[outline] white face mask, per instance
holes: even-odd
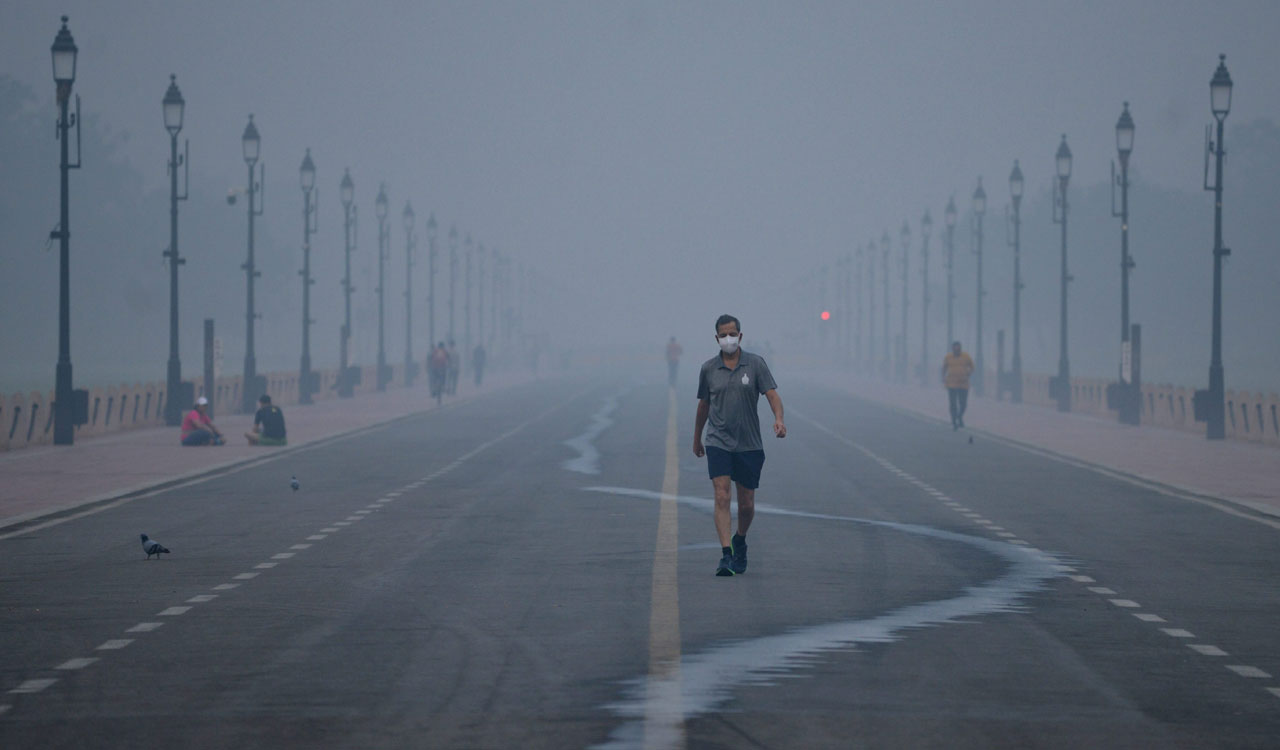
[[[722,338],[718,338],[718,342],[722,352],[731,355],[738,351],[740,336],[727,336]]]

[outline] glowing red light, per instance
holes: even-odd
[[[824,310],[820,316],[823,321],[829,320],[831,316],[830,312]]]

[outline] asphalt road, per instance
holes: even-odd
[[[675,435],[668,435],[669,389],[625,376],[544,381],[395,423],[0,542],[0,747],[429,747],[433,748],[732,747],[1276,747],[1280,737],[1280,648],[1274,635],[1280,616],[1278,528],[1007,445],[798,383],[778,372],[790,435],[782,441],[769,437],[747,575],[719,579],[705,464],[692,456],[693,386],[680,385]],[[160,561],[142,559],[142,531],[173,549]],[[680,660],[661,659],[676,643]]]

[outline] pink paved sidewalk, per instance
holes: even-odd
[[[252,425],[251,415],[226,415],[213,420],[228,439],[224,447],[181,447],[178,429],[168,427],[133,430],[77,441],[76,445],[36,447],[0,454],[0,529],[44,516],[242,463],[436,407],[425,385],[406,389],[396,388],[380,393],[361,394],[349,399],[327,399],[308,406],[284,406],[289,438],[288,448],[250,447],[242,436]],[[500,373],[488,378],[480,390],[469,382],[459,383],[457,396],[443,401],[446,406],[532,380],[530,375]]]
[[[1150,426],[1128,426],[1098,417],[1058,412],[1051,408],[1027,404],[1015,404],[970,396],[965,422],[967,427],[1199,495],[1227,500],[1270,515],[1280,516],[1280,451],[1273,447],[1233,440],[1211,441],[1190,433]],[[811,381],[936,419],[948,426],[949,416],[946,393],[942,387],[926,388],[916,385],[899,385],[844,375],[829,374],[810,377]]]

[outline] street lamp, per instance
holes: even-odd
[[[485,278],[485,260],[486,252],[483,244],[478,244],[477,267],[477,323],[476,342],[482,345],[485,341],[484,332],[484,300]],[[466,356],[471,356],[472,352],[468,352]]]
[[[882,282],[883,312],[884,316],[882,341],[884,352],[881,367],[883,377],[888,378],[891,374],[893,347],[890,329],[891,305],[889,296],[890,264],[891,241],[886,229],[881,236],[880,244],[882,263]]]
[[[473,243],[469,233],[464,242],[465,267],[464,282],[465,291],[464,298],[464,336],[463,361],[468,356],[471,350],[472,337],[471,330],[471,296]]]
[[[415,214],[408,200],[402,214],[402,219],[406,240],[406,289],[405,293],[406,307],[406,314],[405,331],[406,343],[404,369],[404,386],[411,386],[416,375],[416,368],[412,353],[412,270],[415,264],[413,257],[416,241],[414,234],[415,220]]]
[[[954,341],[953,310],[953,305],[955,297],[954,288],[954,230],[957,219],[957,212],[954,202],[954,194],[949,199],[944,214],[944,222],[947,230],[946,243],[947,300],[947,336],[946,345],[948,349]]]
[[[171,140],[171,152],[168,167],[170,179],[170,247],[162,254],[168,260],[170,275],[170,348],[167,372],[165,416],[167,426],[176,426],[181,423],[184,410],[188,408],[190,396],[183,391],[179,350],[178,279],[178,268],[186,262],[178,253],[178,201],[187,199],[188,172],[184,171],[184,188],[181,195],[178,190],[178,166],[186,167],[186,155],[178,155],[177,138],[183,126],[185,102],[176,84],[176,76],[171,74],[171,81],[162,102],[163,121]]]
[[[1116,141],[1120,164],[1120,177],[1116,178],[1114,161],[1112,165],[1112,215],[1121,219],[1121,358],[1119,380],[1112,392],[1114,405],[1117,409],[1119,422],[1137,425],[1140,421],[1141,402],[1133,353],[1134,342],[1131,333],[1129,302],[1129,272],[1135,265],[1128,252],[1129,215],[1128,206],[1128,174],[1129,158],[1133,148],[1135,129],[1127,101],[1123,109],[1116,125]],[[1119,212],[1115,207],[1115,188],[1119,185],[1121,197]]]
[[[78,50],[67,26],[68,16],[62,16],[62,25],[51,47],[52,62],[59,109],[56,133],[60,141],[60,218],[58,227],[51,232],[51,239],[58,239],[60,244],[59,309],[59,353],[55,374],[54,427],[54,444],[73,445],[75,423],[83,421],[83,415],[76,412],[87,411],[87,393],[83,397],[73,391],[70,352],[69,215],[69,170],[79,168],[79,97],[76,101],[77,114],[69,114],[70,93],[75,79]],[[68,136],[71,127],[77,127],[77,163],[70,163]],[[86,401],[77,408],[76,402],[82,398]]]
[[[257,398],[264,389],[257,377],[254,340],[255,323],[258,316],[255,312],[254,280],[262,274],[256,270],[254,250],[254,219],[263,213],[261,192],[265,184],[264,176],[265,164],[259,164],[260,152],[260,137],[251,113],[242,135],[242,154],[248,169],[247,197],[248,221],[248,246],[247,259],[241,268],[246,271],[247,289],[246,334],[246,349],[242,385],[241,413],[252,413],[255,409]],[[258,166],[258,179],[254,174],[255,166]]]
[[[1016,159],[1009,177],[1009,186],[1012,203],[1012,238],[1009,242],[1013,249],[1014,265],[1013,298],[1014,302],[1013,329],[1013,350],[1009,389],[1012,403],[1022,403],[1022,364],[1020,350],[1020,295],[1023,288],[1020,272],[1020,205],[1024,192],[1024,178],[1017,159]]]
[[[854,340],[853,347],[856,365],[861,366],[867,361],[863,346],[863,308],[861,302],[861,292],[864,287],[863,279],[864,265],[864,250],[861,245],[857,245],[854,252],[855,262],[855,276],[853,290],[851,294],[854,318]]]
[[[340,197],[344,210],[344,275],[342,283],[344,294],[344,316],[340,334],[340,372],[338,390],[340,397],[353,397],[355,383],[349,363],[349,349],[351,334],[351,295],[354,289],[351,283],[351,254],[354,249],[354,229],[358,218],[357,207],[354,203],[354,185],[349,172],[349,168],[345,168],[343,177],[340,184]]]
[[[1072,156],[1064,133],[1055,157],[1057,178],[1054,183],[1054,222],[1061,225],[1060,316],[1060,351],[1058,375],[1051,383],[1051,395],[1057,402],[1058,410],[1066,412],[1071,410],[1071,396],[1070,373],[1068,355],[1068,285],[1072,278],[1068,273],[1067,252],[1067,224],[1068,210],[1067,189],[1072,167]]]
[[[902,326],[898,349],[896,380],[905,383],[907,378],[907,344],[908,332],[909,284],[909,255],[910,233],[909,225],[905,219],[899,232],[902,243],[902,260],[901,264],[902,284]]]
[[[1224,121],[1230,110],[1233,84],[1225,64],[1225,55],[1220,55],[1220,62],[1211,81],[1211,109],[1217,124],[1217,141],[1207,141],[1204,188],[1215,193],[1214,235],[1214,261],[1211,359],[1208,389],[1196,391],[1194,399],[1194,413],[1196,420],[1206,422],[1208,439],[1223,439],[1225,435],[1225,384],[1221,353],[1222,327],[1222,259],[1231,253],[1222,243],[1222,204],[1224,144]],[[1208,183],[1208,161],[1210,153],[1216,157],[1215,181],[1211,187]]]
[[[307,147],[300,168],[300,185],[304,198],[304,220],[303,267],[300,272],[303,282],[302,353],[301,355],[299,387],[299,404],[312,404],[312,394],[315,389],[311,366],[310,341],[310,327],[314,322],[310,315],[310,288],[315,282],[311,274],[310,257],[310,235],[317,230],[318,201],[313,200],[315,193],[315,167]]]
[[[457,247],[458,241],[458,236],[456,225],[452,225],[449,236],[449,248],[450,252],[449,265],[449,306],[448,329],[448,339],[453,342],[455,334],[455,315],[456,283],[458,259]]]
[[[437,252],[436,248],[437,224],[433,212],[429,217],[427,224],[428,254],[428,316],[429,350],[433,350],[436,344],[435,331],[435,283]]]
[[[876,367],[876,335],[875,262],[876,244],[874,238],[868,242],[866,249],[866,260],[868,299],[868,344],[866,366],[868,373],[874,374]]]
[[[376,290],[378,299],[377,379],[377,390],[385,391],[388,378],[384,343],[385,303],[385,261],[389,252],[389,229],[387,221],[388,209],[388,200],[385,190],[385,184],[380,184],[379,191],[375,201],[375,215],[379,225],[378,260],[378,282]]]
[[[927,208],[921,221],[922,247],[922,357],[920,365],[920,374],[922,386],[928,387],[929,383],[929,362],[930,358],[928,345],[929,311],[930,296],[929,291],[929,243],[932,227],[932,219]]]
[[[983,327],[983,300],[986,294],[983,282],[983,220],[986,208],[986,194],[979,176],[977,187],[972,195],[973,225],[976,239],[975,250],[977,261],[976,324],[974,388],[975,394],[979,396],[984,395],[985,368],[984,364]]]

